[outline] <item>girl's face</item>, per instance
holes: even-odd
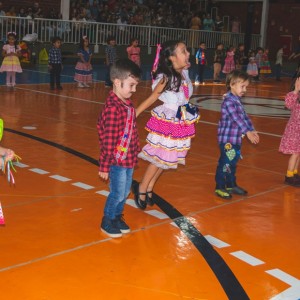
[[[230,83],[231,93],[235,95],[236,96],[240,97],[244,96],[247,90],[248,85],[249,85],[249,80],[243,81],[239,79],[234,83]]]
[[[138,45],[138,40],[134,40],[136,41],[133,41],[132,45],[135,47],[139,46]]]
[[[9,37],[8,35],[8,42],[10,45],[14,45],[16,40],[14,36],[10,35]]]
[[[86,39],[84,39],[84,44],[83,42],[84,46],[88,46],[89,45],[89,41]]]
[[[180,71],[184,69],[186,69],[190,67],[190,63],[189,60],[190,54],[187,49],[185,44],[183,43],[179,43],[176,48],[173,55],[170,56],[170,59],[173,65],[173,68]]]

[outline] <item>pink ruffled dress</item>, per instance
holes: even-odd
[[[179,163],[185,165],[185,158],[191,145],[191,140],[195,135],[195,122],[199,120],[199,115],[197,114],[193,115],[188,112],[185,113],[185,119],[183,120],[176,117],[179,106],[187,104],[189,99],[193,92],[193,87],[188,75],[188,71],[184,69],[183,74],[184,81],[178,92],[166,91],[159,96],[159,100],[163,101],[163,104],[154,108],[151,113],[151,117],[147,123],[145,128],[149,133],[146,139],[147,143],[139,154],[138,157],[148,161],[162,169],[176,169]],[[152,89],[154,89],[163,76],[161,73],[152,84]]]
[[[299,95],[289,91],[285,98],[285,104],[287,108],[291,110],[291,115],[286,127],[280,143],[279,151],[285,154],[291,154],[300,153],[300,140],[299,136],[300,132],[300,108]]]

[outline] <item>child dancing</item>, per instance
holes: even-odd
[[[16,72],[21,73],[22,71],[19,58],[21,55],[21,49],[19,45],[17,45],[16,33],[14,32],[8,32],[7,35],[7,41],[5,45],[3,47],[2,56],[4,57],[0,70],[0,72],[5,72],[7,73],[6,78],[6,86],[9,88],[15,88],[16,82]]]
[[[133,181],[132,188],[135,198],[136,205],[141,209],[145,209],[148,204],[153,206],[152,191],[157,180],[164,170],[177,168],[178,164],[185,164],[185,158],[190,147],[191,139],[195,134],[195,123],[199,118],[198,109],[189,104],[189,99],[193,91],[192,83],[188,75],[189,61],[190,54],[187,49],[185,43],[180,41],[167,41],[162,46],[158,45],[157,53],[152,74],[153,75],[152,94],[138,107],[136,112],[137,116],[151,105],[158,99],[164,103],[151,111],[152,116],[146,125],[146,130],[150,132],[147,137],[147,143],[142,150],[139,157],[149,162],[148,166],[141,182]]]
[[[299,76],[296,80],[292,91],[287,94],[285,98],[285,106],[291,110],[291,115],[286,127],[280,143],[279,151],[285,154],[289,154],[290,156],[286,175],[285,179],[285,183],[296,187],[300,187],[300,177],[298,174],[298,170],[300,155],[300,141],[299,137],[300,127],[300,79]]]
[[[215,194],[224,199],[231,199],[233,194],[246,195],[247,191],[237,185],[236,178],[236,171],[237,163],[241,156],[241,151],[242,137],[246,136],[252,143],[257,144],[259,141],[259,135],[255,130],[250,119],[246,113],[241,102],[241,98],[246,93],[249,82],[249,75],[239,70],[234,70],[226,77],[226,86],[228,91],[225,95],[221,107],[221,118],[218,125],[218,140],[220,152],[220,157],[219,159],[215,177],[216,183]]]

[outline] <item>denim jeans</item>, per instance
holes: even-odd
[[[104,215],[112,220],[117,216],[122,214],[124,209],[125,202],[129,194],[132,182],[133,168],[126,168],[114,165],[110,167],[109,177],[110,181],[109,185],[110,187],[110,192],[107,199],[104,210]]]
[[[219,159],[215,177],[216,183],[216,189],[222,189],[229,188],[233,187],[237,185],[236,180],[236,168],[238,160],[240,159],[241,153],[240,154],[241,146],[239,145],[235,145],[231,144],[232,148],[233,149],[234,149],[236,153],[235,157],[231,160],[228,157],[226,153],[227,151],[225,148],[225,144],[221,144],[219,145],[220,149],[220,157]]]

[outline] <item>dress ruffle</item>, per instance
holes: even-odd
[[[6,56],[3,60],[0,70],[0,72],[13,72],[22,73],[22,70],[19,59],[17,56]]]

